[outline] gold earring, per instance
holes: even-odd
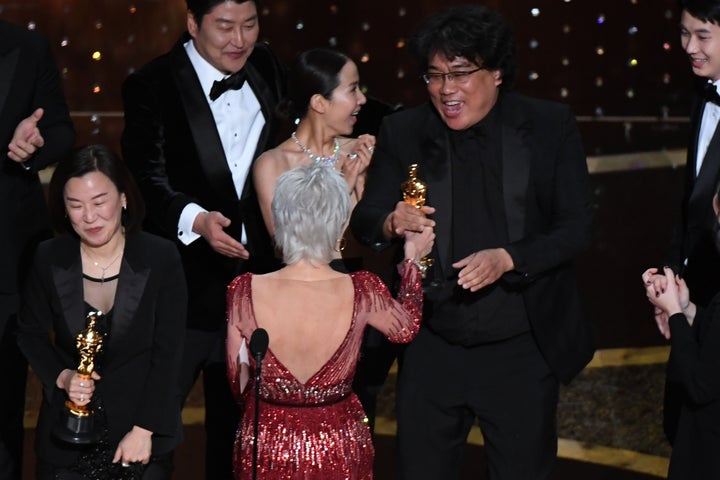
[[[335,251],[340,252],[341,252],[345,249],[347,242],[346,238],[344,237],[339,238],[336,245]]]

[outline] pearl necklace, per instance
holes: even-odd
[[[336,136],[334,139],[334,146],[332,156],[325,157],[321,156],[314,155],[296,136],[296,132],[292,132],[291,137],[294,142],[299,146],[303,153],[305,153],[314,163],[332,167],[335,167],[338,158],[338,152],[340,148],[339,142]]]

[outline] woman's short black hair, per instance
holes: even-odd
[[[145,211],[144,203],[134,180],[122,159],[108,147],[104,145],[89,145],[77,149],[68,157],[60,161],[56,167],[49,185],[48,196],[49,209],[53,226],[57,233],[74,232],[66,215],[66,208],[64,198],[64,190],[67,183],[70,179],[80,177],[92,172],[100,172],[107,176],[121,193],[126,194],[127,206],[122,216],[123,225],[127,232],[137,231],[141,229]]]

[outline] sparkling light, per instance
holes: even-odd
[[[100,51],[94,51],[92,54],[92,59],[95,61],[99,61],[102,59],[102,55]]]
[[[596,20],[598,24],[604,24],[605,20],[605,15],[600,13]]]
[[[532,8],[530,11],[531,15],[534,17],[538,17],[540,14],[540,9],[538,8]]]
[[[605,53],[604,47],[600,46],[597,46],[595,50],[597,55],[603,56]]]

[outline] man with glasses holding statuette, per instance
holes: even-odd
[[[411,44],[419,61],[430,102],[386,117],[381,127],[364,194],[352,215],[351,226],[358,239],[378,248],[401,241],[404,232],[435,228],[436,241],[425,285],[425,306],[420,334],[405,350],[399,375],[397,397],[399,479],[460,479],[466,437],[477,419],[484,437],[489,480],[524,480],[549,478],[557,452],[556,414],[559,382],[568,382],[591,360],[594,350],[587,318],[583,312],[572,260],[590,244],[592,216],[588,172],[577,126],[570,109],[557,103],[525,97],[510,91],[515,68],[514,46],[509,27],[497,13],[480,5],[453,7],[429,19],[414,36]],[[418,208],[403,202],[400,189],[412,164],[418,164],[417,177],[427,184],[426,204]]]

